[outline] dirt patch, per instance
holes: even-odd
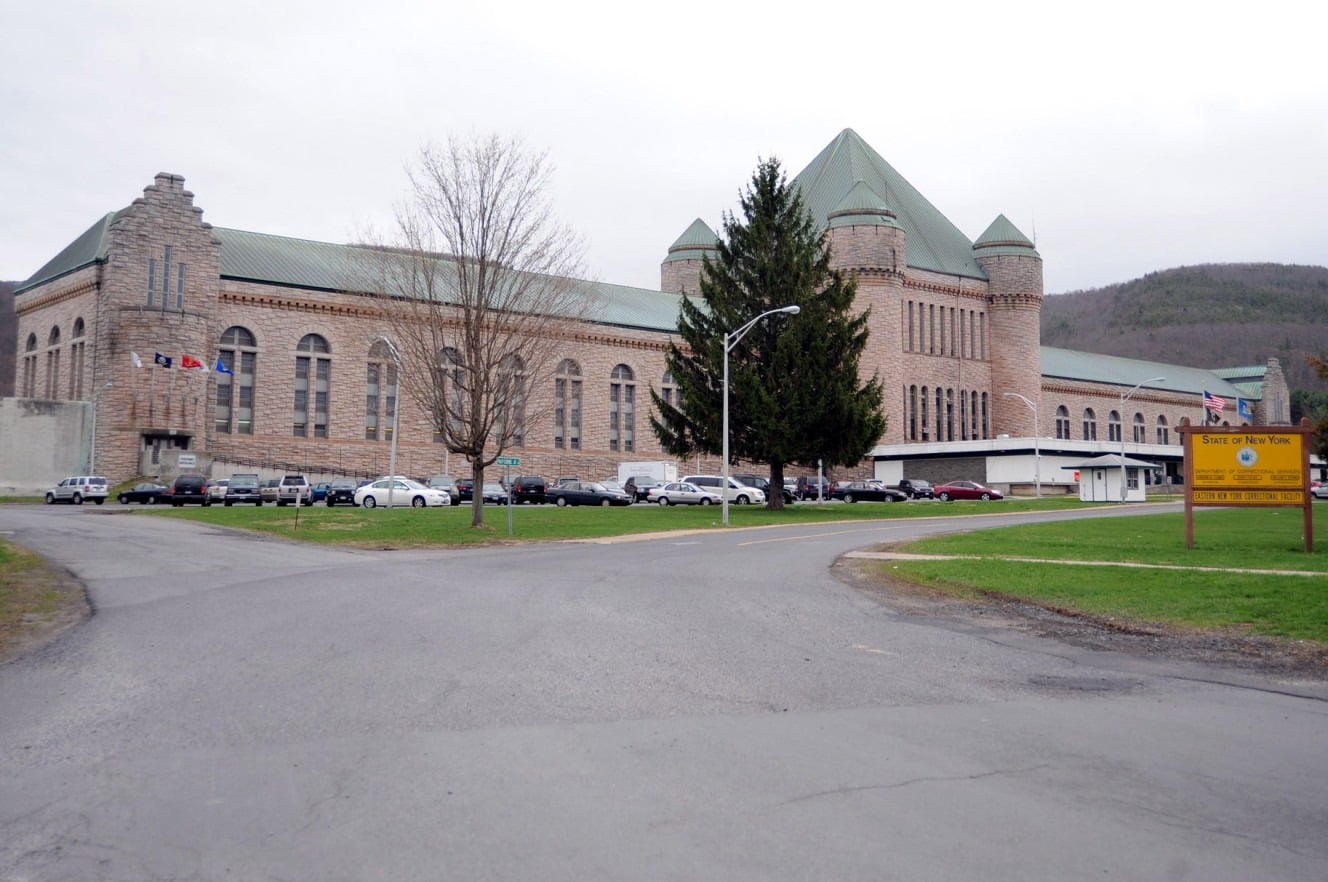
[[[970,598],[958,597],[889,576],[876,561],[842,559],[834,565],[834,574],[842,581],[901,615],[949,619],[987,627],[1021,631],[1093,650],[1112,651],[1165,659],[1215,664],[1284,677],[1328,681],[1328,646],[1315,642],[1255,636],[1233,630],[1195,630],[1096,616],[1034,603],[1024,599],[988,594]]]
[[[72,627],[86,620],[92,613],[84,586],[70,573],[11,543],[5,543],[3,561],[0,565],[0,663],[46,645]]]

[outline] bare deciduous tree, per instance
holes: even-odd
[[[583,281],[582,240],[554,218],[548,198],[551,169],[545,154],[528,152],[519,141],[490,136],[467,141],[452,138],[445,148],[426,146],[411,174],[411,198],[398,208],[395,241],[372,248],[372,289],[380,293],[400,362],[400,379],[406,393],[433,419],[433,429],[450,452],[464,456],[473,476],[472,526],[484,526],[482,491],[485,470],[499,455],[522,448],[527,427],[537,423],[554,406],[550,394],[534,394],[549,388],[559,353],[573,323],[591,317],[595,307],[592,287]]]

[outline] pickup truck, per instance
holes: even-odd
[[[260,491],[260,482],[257,474],[233,474],[230,478],[223,498],[225,506],[231,506],[237,503],[262,505],[264,501]]]

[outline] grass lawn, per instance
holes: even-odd
[[[880,564],[882,574],[962,595],[992,594],[1025,598],[1054,607],[1107,617],[1197,628],[1233,629],[1253,634],[1328,642],[1328,535],[1328,506],[1315,505],[1316,550],[1308,555],[1303,551],[1301,510],[1288,508],[1196,509],[1194,550],[1185,547],[1183,514],[1166,514],[1013,527],[934,537],[895,550],[924,554],[961,555],[963,559],[930,561],[893,561]],[[1017,561],[1012,557],[1062,561],[1121,561],[1186,568],[1172,569],[1074,565]],[[1230,572],[1225,569],[1292,570],[1305,575]]]

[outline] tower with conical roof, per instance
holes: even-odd
[[[988,276],[989,289],[987,298],[991,340],[991,380],[996,424],[1015,434],[1032,436],[1037,428],[1033,412],[1017,398],[1003,398],[1005,393],[1019,393],[1040,408],[1041,377],[1040,344],[1040,313],[1044,297],[1042,261],[1032,242],[1002,213],[974,243],[973,254]]]
[[[718,237],[705,222],[698,217],[668,249],[668,253],[661,266],[661,290],[670,293],[684,293],[695,296],[700,292],[700,274],[705,257],[715,257]]]

